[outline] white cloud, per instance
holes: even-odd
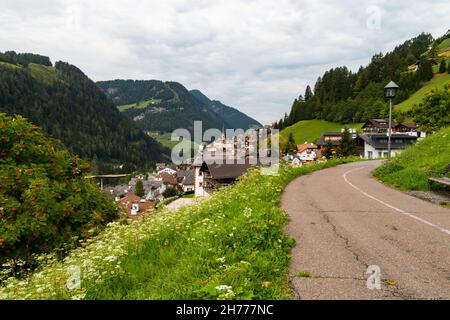
[[[347,65],[353,69],[368,62],[374,53],[391,49],[396,45],[424,31],[438,36],[446,31],[450,10],[447,1],[329,1],[250,0],[246,1],[220,0],[112,1],[62,0],[31,1],[21,0],[0,0],[0,49],[33,52],[48,55],[54,60],[63,60],[75,64],[94,80],[122,78],[174,80],[182,83],[190,89],[198,88],[210,97],[236,107],[265,123],[275,120],[289,110],[293,99],[327,69],[334,66]],[[379,8],[379,28],[368,28],[368,19],[372,18],[373,8]]]

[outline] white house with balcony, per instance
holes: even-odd
[[[308,162],[316,160],[318,158],[319,148],[317,145],[310,143],[305,142],[304,144],[297,146],[297,152],[296,157],[303,162]]]

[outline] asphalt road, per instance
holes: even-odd
[[[371,177],[371,172],[380,162],[359,162],[320,171],[298,178],[287,187],[282,198],[282,207],[292,219],[286,228],[287,233],[297,241],[292,253],[291,273],[291,283],[298,299],[450,299],[450,210],[413,197],[383,185]],[[367,285],[368,274],[366,273],[369,266],[379,266],[381,288],[369,289]],[[374,274],[371,279],[377,279]]]

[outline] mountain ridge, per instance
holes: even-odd
[[[190,90],[190,92],[193,96],[207,104],[214,111],[218,114],[224,119],[228,122],[234,125],[235,129],[240,128],[246,130],[252,127],[262,127],[261,123],[242,112],[235,108],[225,105],[221,101],[217,100],[212,100],[210,99],[198,89]]]
[[[156,162],[161,161],[166,150],[157,142],[146,134],[131,121],[119,112],[110,99],[77,67],[61,61],[51,64],[49,59],[39,55],[27,54],[18,54],[11,51],[0,54],[0,111],[9,114],[20,114],[42,128],[48,136],[61,140],[70,151],[91,161],[94,171],[101,173],[105,172],[130,171],[150,166]]]
[[[172,81],[165,82],[158,80],[131,80],[115,79],[117,80],[102,81],[96,82],[100,89],[111,98],[116,106],[127,116],[135,121],[143,130],[150,131],[169,132],[179,128],[185,128],[193,132],[193,121],[203,121],[203,129],[218,128],[231,128],[236,129],[242,126],[246,129],[260,123],[234,108],[229,107],[218,101],[211,100],[198,90],[189,91],[182,84]]]

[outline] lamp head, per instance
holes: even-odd
[[[386,99],[394,99],[396,95],[396,91],[397,91],[399,87],[395,82],[391,81],[386,85],[384,89],[385,91],[385,95]]]

